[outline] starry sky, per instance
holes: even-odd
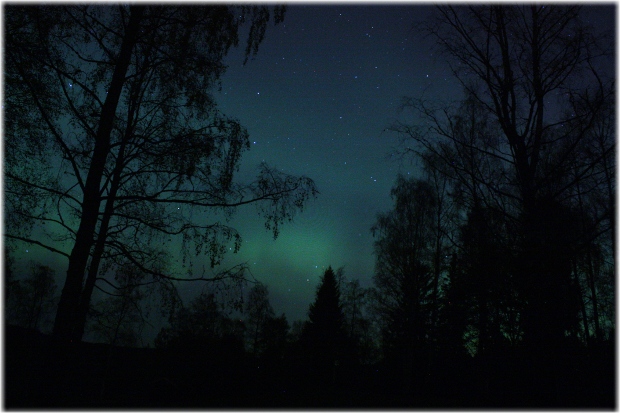
[[[251,149],[243,156],[237,181],[251,182],[262,160],[292,175],[306,175],[314,180],[320,193],[293,222],[284,225],[275,241],[252,205],[239,209],[230,224],[241,233],[243,244],[238,254],[227,254],[222,269],[247,261],[254,277],[268,286],[272,305],[277,314],[285,313],[289,322],[305,319],[321,276],[327,267],[344,267],[346,279],[358,279],[363,287],[371,287],[375,261],[371,229],[378,213],[391,209],[390,191],[399,173],[417,176],[420,172],[417,165],[399,161],[391,155],[398,146],[398,137],[383,130],[403,115],[398,109],[403,96],[421,97],[448,102],[461,99],[461,88],[431,41],[413,28],[433,15],[433,6],[427,3],[396,3],[387,5],[369,4],[295,4],[288,7],[284,22],[276,26],[270,25],[256,57],[244,65],[243,44],[228,55],[225,61],[229,68],[222,78],[221,90],[214,92],[220,110],[227,115],[238,119],[250,132]],[[18,259],[18,264],[37,250],[37,259],[57,269],[59,290],[63,284],[67,260],[54,254],[25,246]],[[614,28],[615,9],[585,8],[583,18],[595,27]],[[180,284],[181,294],[188,300],[204,287],[195,283]]]
[[[251,149],[243,158],[239,178],[250,180],[260,162],[264,161],[294,175],[306,175],[314,179],[320,194],[294,222],[283,227],[281,234],[275,241],[253,209],[240,210],[232,223],[240,232],[244,241],[240,253],[228,256],[226,263],[248,262],[254,277],[269,287],[271,302],[277,314],[285,312],[289,322],[306,318],[308,307],[314,299],[317,284],[326,267],[344,267],[346,279],[359,279],[362,286],[371,286],[375,261],[371,228],[379,212],[388,210],[393,206],[389,194],[398,173],[420,175],[416,164],[401,162],[391,155],[398,144],[398,137],[383,130],[403,115],[398,109],[403,96],[421,97],[448,102],[461,99],[461,89],[444,59],[436,53],[435,45],[414,27],[432,17],[433,5],[420,3],[342,5],[293,5],[288,7],[284,23],[270,27],[256,57],[244,66],[242,50],[232,51],[227,60],[229,68],[222,80],[222,91],[216,95],[222,112],[240,120],[250,133]],[[588,23],[609,28],[614,26],[615,9],[585,8],[582,18]]]
[[[268,286],[271,302],[277,314],[285,312],[289,322],[305,318],[320,278],[327,266],[344,268],[347,279],[358,279],[363,286],[371,286],[374,268],[373,239],[370,229],[379,212],[390,210],[392,203],[389,193],[398,172],[416,174],[417,166],[402,164],[390,156],[398,144],[398,138],[383,130],[399,116],[399,105],[402,97],[427,95],[456,97],[457,83],[450,75],[449,68],[433,55],[431,44],[412,30],[413,24],[427,18],[433,7],[401,4],[386,6],[295,5],[288,7],[284,23],[270,27],[256,57],[244,66],[242,50],[232,52],[227,59],[229,69],[222,79],[222,91],[216,94],[220,109],[227,115],[238,118],[250,133],[251,149],[243,158],[238,179],[250,180],[262,160],[292,175],[306,175],[313,178],[321,194],[293,222],[284,226],[275,242],[252,207],[239,210],[232,224],[243,236],[243,244],[239,254],[229,254],[224,266],[247,261],[254,277]],[[199,286],[182,286],[191,290]]]

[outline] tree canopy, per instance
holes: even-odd
[[[212,268],[218,266],[229,247],[236,252],[241,246],[241,235],[226,223],[239,205],[255,204],[267,227],[277,237],[281,224],[291,219],[317,191],[312,179],[287,175],[263,163],[254,182],[240,183],[233,179],[243,154],[249,147],[247,129],[218,110],[213,93],[226,66],[221,62],[231,48],[238,45],[241,28],[249,26],[245,60],[255,54],[273,14],[276,23],[283,19],[283,8],[259,6],[77,5],[73,6],[10,6],[6,8],[6,152],[7,238],[38,245],[68,258],[68,269],[58,309],[54,332],[66,338],[81,339],[92,292],[104,279],[108,287],[115,286],[107,271],[128,262],[150,276],[144,283],[188,280],[187,276],[169,263],[175,247],[185,269],[191,267],[192,257],[204,256]],[[243,267],[209,273],[192,268],[196,280],[216,280],[229,277],[243,280]]]

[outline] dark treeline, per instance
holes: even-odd
[[[61,345],[50,336],[9,324],[6,333],[6,407],[40,407],[249,408],[380,408],[413,407],[429,408],[534,407],[582,407],[611,408],[614,404],[613,340],[605,337],[587,344],[568,334],[551,361],[541,362],[519,337],[513,316],[500,317],[499,299],[489,293],[489,311],[481,308],[474,284],[449,283],[434,297],[432,268],[419,263],[401,290],[383,290],[379,281],[386,273],[378,273],[375,287],[365,288],[345,278],[342,270],[326,269],[306,319],[290,325],[284,314],[276,316],[270,303],[267,286],[257,283],[246,293],[243,311],[229,309],[214,291],[205,291],[172,315],[155,339],[155,348],[112,345],[126,343],[119,331],[126,331],[130,323],[119,322],[108,330],[108,344],[76,343]],[[465,276],[452,256],[448,271],[450,279],[457,272]],[[425,298],[416,300],[404,298],[408,293]],[[484,333],[487,339],[480,345]]]
[[[218,112],[208,90],[224,71],[220,60],[238,41],[238,28],[250,21],[247,57],[256,52],[271,14],[268,8],[188,8],[123,6],[107,10],[86,5],[57,8],[10,7],[6,9],[6,196],[5,323],[5,407],[181,407],[499,408],[503,407],[608,408],[615,407],[615,79],[608,63],[615,43],[582,22],[580,6],[570,5],[438,7],[435,20],[417,28],[433,39],[464,88],[464,100],[447,104],[416,98],[403,99],[403,119],[387,128],[399,136],[401,160],[422,166],[417,177],[397,176],[391,192],[393,208],[378,213],[372,230],[376,260],[372,285],[367,288],[330,266],[324,273],[305,320],[290,321],[273,311],[267,286],[247,277],[242,265],[211,274],[192,274],[191,256],[203,255],[217,268],[230,242],[238,250],[242,237],[223,220],[207,225],[195,218],[192,208],[230,215],[241,204],[253,202],[273,233],[317,192],[310,178],[286,176],[263,164],[256,182],[242,185],[232,179],[248,137],[242,126]],[[69,263],[65,283],[58,298],[52,268],[34,264],[26,277],[15,278],[13,244],[34,244],[65,256]],[[181,249],[189,274],[171,272],[164,245],[176,236],[182,238]],[[150,349],[141,344],[142,330],[155,310],[167,320]],[[185,304],[175,286],[187,280],[204,283],[203,292]],[[189,87],[169,88],[164,80],[179,70]],[[59,114],[69,118],[80,138],[66,138]],[[51,150],[56,150],[63,175],[48,172]],[[84,336],[95,337],[97,344],[81,342]],[[105,80],[110,92],[98,97]],[[20,139],[24,130],[38,139]],[[223,36],[201,36],[208,29]],[[276,22],[283,11],[275,8]]]
[[[430,379],[444,369],[446,380],[457,375],[448,360],[469,354],[474,365],[470,382],[482,405],[511,405],[572,406],[589,386],[579,380],[588,376],[601,389],[611,390],[612,367],[607,368],[607,388],[587,366],[590,360],[613,365],[612,351],[615,335],[615,234],[615,83],[607,34],[594,31],[580,20],[581,8],[533,6],[439,7],[436,20],[419,28],[436,41],[464,89],[464,100],[451,105],[415,98],[405,98],[402,107],[413,119],[399,122],[388,128],[400,136],[402,160],[416,160],[425,172],[415,180],[399,177],[392,191],[394,209],[379,216],[375,226],[377,261],[375,279],[382,322],[384,357],[396,368],[402,368],[400,384],[407,398],[424,397]]]
[[[471,382],[482,406],[514,404],[553,406],[569,406],[577,402],[586,384],[575,377],[588,378],[607,390],[587,366],[590,359],[613,364],[612,349],[615,336],[614,279],[615,171],[615,84],[607,39],[580,21],[580,7],[494,6],[486,7],[439,7],[437,20],[420,28],[436,42],[464,87],[465,100],[449,106],[414,98],[404,99],[403,108],[414,120],[398,122],[389,128],[401,137],[403,160],[416,160],[425,172],[417,179],[398,178],[392,193],[395,209],[379,216],[375,226],[377,259],[375,280],[382,316],[384,357],[402,368],[403,393],[408,397],[424,396],[429,379],[443,369],[451,377],[455,367],[445,361],[469,353],[475,365]]]

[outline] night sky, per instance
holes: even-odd
[[[262,160],[294,175],[306,175],[313,178],[321,194],[293,222],[282,227],[281,235],[274,241],[253,207],[239,210],[232,224],[242,235],[244,242],[239,254],[230,254],[224,265],[247,261],[255,278],[269,286],[271,302],[277,314],[285,312],[289,322],[305,318],[321,275],[327,266],[344,267],[347,279],[359,279],[363,286],[371,286],[374,268],[373,239],[370,229],[378,213],[391,209],[390,191],[398,172],[416,174],[416,165],[402,164],[389,157],[398,143],[397,136],[382,131],[399,116],[399,106],[402,96],[438,96],[454,100],[459,89],[447,66],[432,54],[432,45],[412,30],[413,23],[426,19],[433,8],[426,6],[403,5],[377,6],[296,5],[288,8],[283,24],[270,27],[255,59],[243,66],[242,50],[235,50],[227,60],[229,69],[222,79],[222,90],[217,95],[220,108],[227,115],[238,118],[250,133],[251,149],[243,158],[239,179],[250,179]],[[185,290],[198,289],[198,285],[184,285]]]
[[[294,175],[306,175],[315,180],[321,195],[292,223],[284,226],[275,242],[252,207],[240,210],[232,224],[245,239],[241,251],[228,257],[227,263],[248,262],[254,277],[269,287],[271,301],[277,314],[285,312],[289,322],[305,318],[321,275],[327,266],[344,267],[346,279],[360,279],[362,286],[371,286],[374,268],[373,239],[370,229],[379,213],[393,207],[389,193],[398,173],[420,175],[416,164],[400,162],[390,155],[398,145],[398,137],[383,130],[403,114],[399,109],[402,96],[423,97],[436,101],[450,102],[461,98],[461,89],[444,59],[435,52],[435,45],[413,27],[431,17],[434,7],[429,4],[402,3],[387,5],[292,5],[287,10],[284,23],[270,27],[256,57],[243,66],[242,48],[232,52],[227,59],[229,68],[222,80],[222,91],[217,95],[220,107],[227,115],[238,118],[249,131],[252,148],[243,158],[239,178],[249,180],[262,160]],[[584,20],[597,26],[611,28],[615,14],[591,8],[583,12]]]
[[[292,175],[306,175],[314,180],[321,194],[291,223],[286,223],[275,241],[252,205],[239,209],[230,224],[240,232],[244,242],[238,254],[228,254],[221,269],[247,261],[254,277],[268,286],[272,305],[278,315],[285,312],[290,323],[305,318],[320,278],[327,266],[344,267],[346,279],[359,279],[363,287],[371,287],[375,261],[371,229],[378,213],[391,209],[390,191],[398,173],[420,176],[418,166],[390,156],[398,146],[398,136],[383,130],[403,115],[398,109],[403,96],[424,97],[430,100],[448,102],[461,99],[461,88],[444,59],[435,52],[435,45],[413,27],[431,17],[434,8],[431,4],[401,3],[385,5],[293,5],[288,7],[284,22],[276,26],[270,25],[256,57],[243,65],[245,36],[225,60],[229,67],[222,79],[222,89],[214,92],[222,113],[239,120],[250,132],[251,148],[243,157],[237,181],[251,182],[262,160]],[[30,259],[56,267],[60,292],[66,272],[65,258],[35,247],[25,246],[18,254],[18,266]],[[612,28],[615,8],[586,8],[583,19],[597,27]],[[184,298],[189,299],[205,287],[198,283],[185,283],[180,286]],[[212,223],[218,217],[204,217]]]
[[[581,195],[590,192],[591,175],[558,191],[562,196],[575,188],[581,211],[555,198],[524,191],[523,197],[534,194],[534,207],[525,210],[515,255],[524,262],[512,265],[512,258],[489,260],[480,258],[478,231],[490,231],[474,219],[467,219],[464,257],[459,257],[457,272],[471,277],[442,295],[450,300],[416,312],[417,323],[400,306],[386,325],[393,335],[376,344],[376,332],[354,317],[346,333],[332,322],[333,295],[328,289],[313,313],[313,324],[296,343],[285,342],[278,320],[270,323],[231,311],[222,323],[209,314],[213,326],[197,325],[191,312],[181,316],[166,335],[168,302],[155,292],[140,301],[140,321],[124,299],[102,305],[93,319],[105,333],[111,324],[115,327],[110,346],[76,345],[72,331],[78,325],[69,314],[75,303],[64,306],[67,323],[57,322],[55,337],[40,336],[20,327],[5,328],[10,398],[13,407],[105,406],[140,408],[226,406],[233,408],[377,408],[566,407],[608,407],[614,404],[613,333],[613,294],[609,290],[606,233],[588,238],[601,211],[586,212],[583,205],[607,211],[605,192],[594,186],[592,198],[582,203]],[[394,208],[390,192],[399,174],[424,179],[419,161],[401,156],[401,137],[387,129],[399,120],[415,127],[417,119],[400,108],[403,97],[420,98],[437,107],[460,104],[465,94],[433,38],[425,38],[419,26],[434,18],[434,4],[409,2],[377,4],[289,4],[283,23],[270,25],[256,55],[244,64],[248,26],[240,34],[239,44],[223,61],[228,67],[213,92],[218,112],[236,120],[249,131],[250,149],[243,154],[234,182],[240,187],[255,181],[262,161],[287,174],[312,178],[319,192],[292,221],[281,224],[276,240],[253,204],[238,208],[228,222],[223,211],[197,217],[195,208],[190,215],[200,225],[224,223],[237,230],[243,241],[237,254],[233,244],[220,265],[211,270],[209,253],[187,261],[181,253],[181,235],[155,248],[165,262],[161,268],[171,276],[208,277],[245,263],[250,277],[266,285],[276,317],[284,313],[289,324],[306,320],[324,270],[344,268],[345,280],[359,280],[361,287],[372,288],[375,265],[373,227],[378,215]],[[33,274],[32,264],[48,265],[55,272],[58,299],[66,279],[68,259],[36,245],[18,241],[10,252],[13,274],[23,277]],[[617,5],[608,1],[604,7],[582,7],[581,20],[594,28],[594,35],[616,30]],[[31,236],[69,254],[74,241],[54,236],[58,223],[36,225]],[[120,346],[125,323],[139,335],[139,344],[164,348],[160,351],[124,349],[112,352],[112,345]],[[176,284],[185,306],[214,283],[180,281]],[[553,124],[553,114],[565,109],[557,103],[569,95],[555,90],[545,97],[545,121]],[[541,160],[547,193],[553,192],[563,170]],[[605,80],[614,75],[616,55],[592,59]],[[15,311],[28,313],[31,326],[35,309],[23,312],[27,289],[11,288]],[[238,340],[240,317],[253,327],[253,343]],[[581,168],[607,172],[606,160],[586,165],[594,155],[586,154]],[[568,234],[559,247],[526,244],[538,236],[552,243]],[[109,295],[95,289],[90,304],[95,310]],[[96,328],[87,324],[84,341],[102,341]],[[72,125],[59,116],[57,121],[70,140]],[[12,48],[8,60],[18,68],[20,49]],[[540,288],[531,288],[526,280],[547,276]],[[109,277],[118,268],[100,266],[99,277]],[[141,14],[132,12],[128,32],[140,36],[132,21]],[[502,224],[504,220],[483,209],[478,213]],[[398,291],[392,298],[406,298],[420,292]],[[480,269],[499,273],[498,281],[479,273]],[[157,226],[158,209],[144,223]],[[125,134],[121,146],[142,136]],[[118,230],[124,235],[135,228],[128,224]],[[604,215],[594,228],[605,230]],[[570,258],[573,267],[555,265]],[[211,311],[206,299],[199,311]],[[580,227],[573,231],[565,230],[575,222]],[[37,315],[34,323],[49,324]],[[60,151],[49,158],[60,162]],[[155,119],[153,130],[164,129]],[[224,310],[234,309],[221,300]],[[117,276],[136,275],[130,270]],[[183,168],[190,177],[194,168]],[[548,252],[551,258],[537,259]]]

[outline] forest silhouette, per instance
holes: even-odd
[[[9,5],[5,6],[5,219],[4,238],[5,408],[615,408],[615,78],[609,78],[597,62],[614,53],[608,38],[582,24],[578,5],[437,6],[434,20],[415,29],[435,40],[465,91],[465,99],[449,106],[417,97],[403,99],[402,108],[413,120],[395,122],[386,129],[400,138],[399,157],[422,165],[419,176],[396,175],[389,211],[377,211],[373,232],[375,265],[371,287],[346,277],[345,268],[326,267],[304,320],[289,322],[285,314],[276,315],[269,298],[269,288],[252,277],[246,264],[221,269],[225,252],[241,248],[241,235],[228,222],[240,206],[253,205],[273,237],[319,193],[312,178],[290,175],[263,163],[252,183],[238,183],[236,173],[250,139],[244,127],[219,111],[212,93],[225,71],[224,58],[246,33],[245,60],[257,54],[269,23],[283,21],[285,7],[200,5],[47,6]],[[63,287],[57,287],[53,268],[34,262],[28,274],[16,274],[17,244],[39,246],[68,260]],[[141,333],[151,310],[166,318],[151,346],[142,346]],[[201,293],[186,303],[177,291],[180,282],[201,285]],[[168,263],[175,254],[183,258],[181,270]],[[197,270],[198,259],[210,263],[211,272]],[[550,96],[560,96],[558,107],[549,105]],[[223,219],[206,222],[215,212]],[[96,290],[106,298],[94,301]],[[97,343],[83,341],[88,333]]]

